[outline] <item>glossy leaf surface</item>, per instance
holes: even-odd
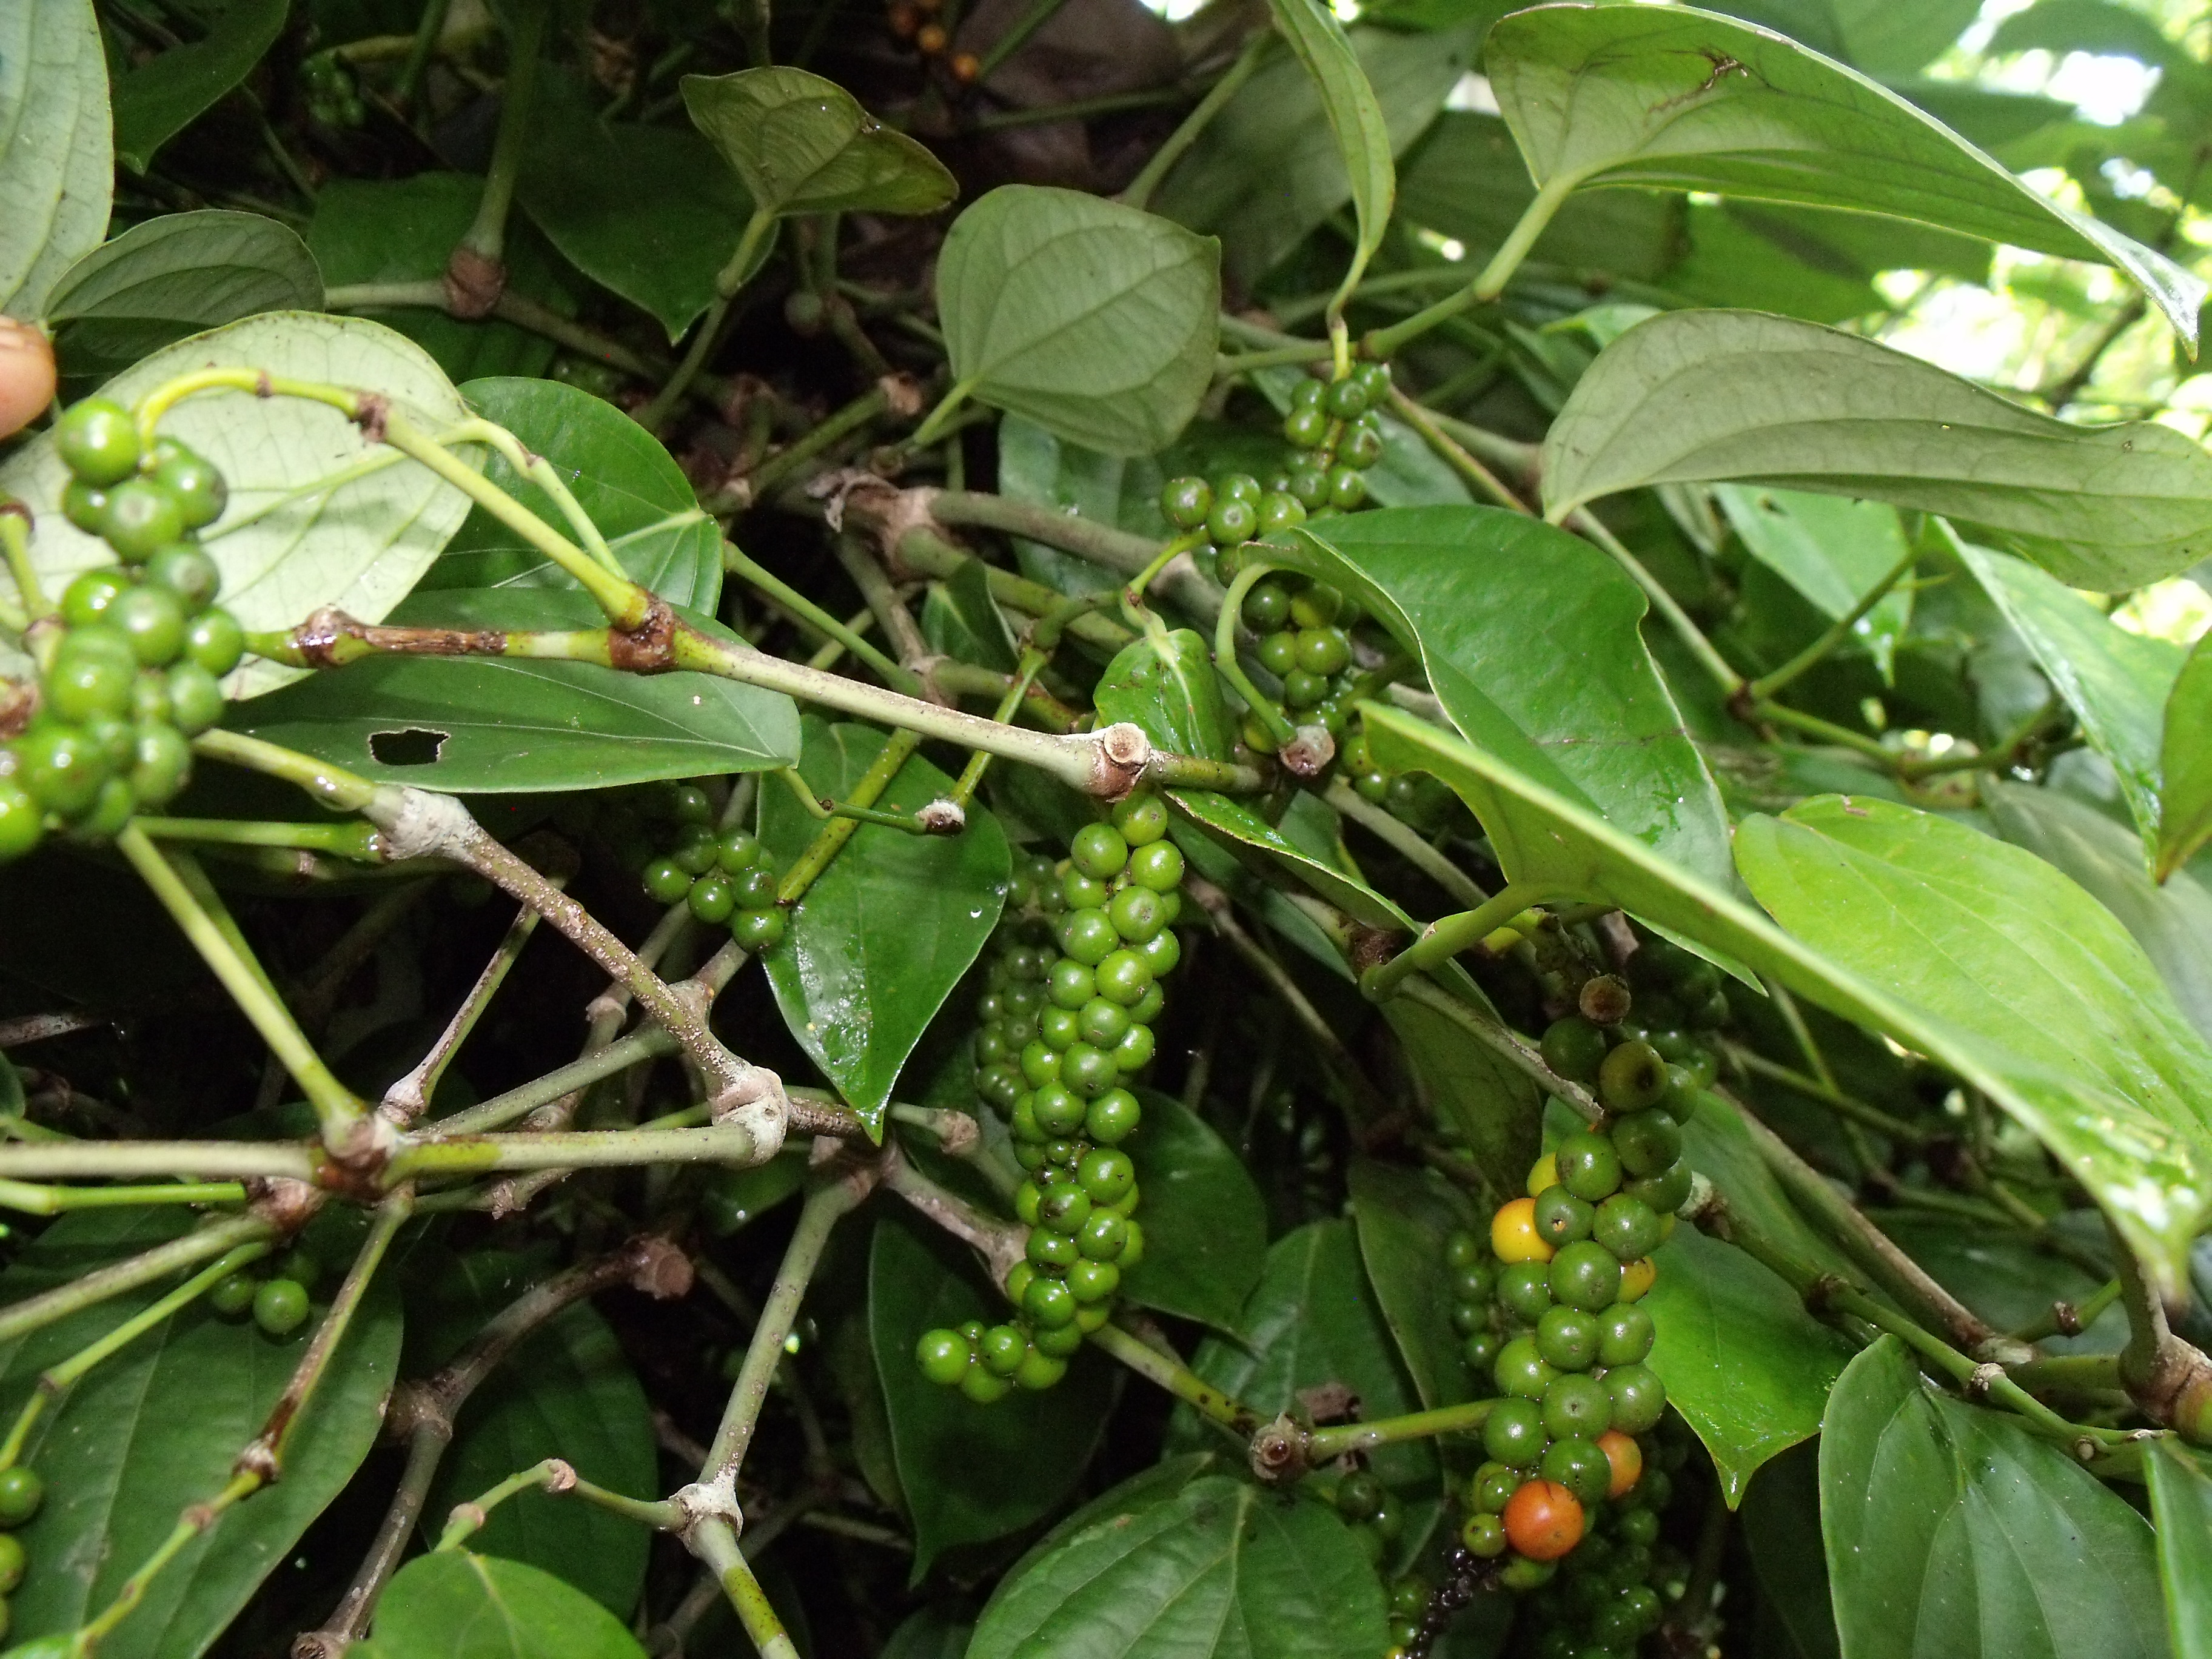
[[[1146,454],[1170,443],[1188,423],[1212,375],[1220,293],[1218,244],[1162,218],[1070,190],[1015,185],[994,189],[961,214],[946,239],[936,270],[936,295],[957,390],[993,406],[1031,418],[1063,438],[1115,455]]]
[[[2187,860],[2212,837],[2212,645],[2200,640],[2183,666],[2166,702],[2161,744],[2163,777],[2156,869],[2162,878]]]
[[[2212,1601],[2207,1600],[2207,1585],[2212,1583],[2212,1474],[2195,1450],[2166,1437],[2150,1449],[2144,1460],[2153,1521],[2155,1527],[2160,1576],[2174,1659],[2204,1659],[2212,1655]]]
[[[1328,574],[1342,582],[1419,659],[1446,713],[1470,740],[1582,803],[1708,881],[1725,882],[1729,860],[1725,817],[1716,787],[1638,631],[1647,604],[1638,586],[1602,552],[1568,533],[1502,509],[1470,507],[1392,509],[1332,520],[1300,535],[1330,557]]]
[[[2197,561],[2212,538],[2212,455],[2154,422],[2101,429],[2074,426],[2034,413],[1931,365],[1873,341],[1814,325],[1754,313],[1686,311],[1656,315],[1615,341],[1579,380],[1543,443],[1543,495],[1549,517],[1619,490],[1674,482],[1735,480],[1864,498],[1969,521],[2069,584],[2117,592],[2179,572]]]
[[[1485,61],[1501,109],[1539,185],[1633,185],[1835,208],[1919,221],[1998,242],[2118,265],[2141,285],[2184,339],[2193,342],[2205,284],[2172,261],[2103,224],[2053,204],[1912,105],[1863,76],[1774,33],[1696,9],[1543,5],[1501,21],[1486,40]]]
[[[47,1484],[45,1505],[16,1534],[38,1568],[9,1598],[13,1639],[67,1633],[105,1607],[173,1529],[185,1505],[213,1498],[229,1479],[233,1461],[261,1429],[303,1352],[308,1331],[271,1341],[249,1322],[227,1322],[198,1304],[139,1338],[87,1375],[34,1428],[23,1456]],[[345,1486],[377,1438],[398,1364],[402,1323],[397,1297],[373,1290],[292,1436],[283,1480],[226,1513],[149,1585],[144,1601],[100,1645],[113,1659],[191,1659],[215,1642],[268,1574],[279,1569],[308,1525]],[[82,1212],[57,1219],[0,1276],[0,1295],[9,1302],[52,1289],[90,1269],[177,1237],[190,1218],[166,1209]],[[0,1393],[13,1401],[27,1398],[40,1372],[96,1340],[173,1287],[171,1280],[134,1291],[66,1317],[0,1350]]]
[[[541,379],[500,378],[470,381],[459,388],[471,410],[513,432],[528,452],[551,463],[629,574],[677,605],[712,613],[719,600],[722,574],[720,529],[700,508],[689,480],[659,441],[614,405],[577,388]],[[576,590],[575,580],[482,508],[474,508],[425,580],[425,587],[544,586]],[[553,501],[494,453],[487,459],[487,476],[547,523],[577,539]]]
[[[782,216],[851,210],[911,214],[933,213],[955,197],[958,186],[942,164],[919,142],[877,121],[842,86],[799,69],[768,66],[719,76],[686,76],[680,89],[691,119],[734,170],[759,208]]]
[[[1929,1387],[1897,1339],[1887,1335],[1850,1363],[1837,1387],[1825,1423],[1820,1458],[1823,1534],[1845,1659],[1996,1659],[2087,1651],[2128,1659],[2167,1655],[2150,1527],[2133,1509],[2052,1445],[2032,1437],[2008,1413],[1967,1406]]]
[[[380,1601],[371,1639],[355,1650],[372,1659],[642,1659],[644,1650],[616,1617],[560,1578],[523,1563],[458,1550],[417,1556],[396,1574]]]
[[[1121,1294],[1133,1304],[1233,1332],[1247,1294],[1261,1274],[1267,1247],[1266,1204],[1241,1158],[1207,1123],[1175,1097],[1152,1089],[1139,1090],[1144,1115],[1139,1128],[1123,1146],[1142,1173],[1139,1216],[1145,1241],[1143,1259],[1123,1276]]]
[[[1668,1398],[1711,1452],[1729,1506],[1740,1504],[1750,1478],[1768,1459],[1819,1432],[1829,1390],[1854,1352],[1846,1338],[1812,1318],[1790,1285],[1745,1253],[1687,1227],[1681,1227],[1655,1255],[1658,1276],[1644,1301],[1658,1332],[1648,1364],[1665,1385]]]
[[[925,1331],[979,1319],[988,1324],[1011,1319],[1012,1310],[996,1290],[988,1291],[963,1250],[935,1230],[888,1212],[875,1227],[869,1263],[868,1321],[897,1471],[916,1540],[915,1578],[947,1547],[1000,1537],[1044,1517],[1065,1500],[1088,1462],[1115,1392],[1115,1368],[1089,1352],[1078,1355],[1060,1384],[1042,1394],[1017,1390],[987,1407],[922,1377],[915,1359],[915,1343]]]
[[[1269,0],[1269,8],[1279,32],[1319,94],[1322,111],[1348,183],[1358,230],[1346,283],[1352,286],[1379,246],[1395,206],[1395,180],[1393,139],[1382,106],[1338,19],[1323,0]]]
[[[597,787],[711,773],[749,771],[791,765],[799,750],[799,712],[787,696],[692,672],[641,677],[589,663],[510,658],[382,657],[298,684],[240,713],[239,728],[387,781],[453,792],[501,793]],[[544,587],[424,591],[393,612],[394,623],[472,629],[564,629],[605,624],[587,597]],[[694,614],[690,620],[713,631],[719,627]]]
[[[2160,744],[2164,709],[2183,661],[2184,652],[2171,641],[2129,631],[2112,623],[2095,604],[2054,578],[2019,560],[1961,544],[1960,555],[2035,658],[2035,662],[2075,715],[2089,742],[2110,762],[2145,843],[2147,864],[2159,838]]]
[[[338,410],[300,400],[258,398],[249,391],[214,391],[185,400],[161,426],[219,467],[229,483],[229,510],[203,537],[222,575],[221,601],[247,629],[289,629],[323,605],[333,605],[365,622],[381,621],[422,574],[466,515],[467,499],[421,467],[392,465],[324,489],[315,482],[382,450]],[[106,394],[129,402],[184,371],[209,365],[234,366],[349,386],[374,386],[422,427],[438,431],[466,415],[459,394],[426,354],[405,338],[371,321],[279,312],[242,320],[164,349],[107,385]],[[48,437],[38,437],[0,463],[0,487],[30,504],[41,522],[33,556],[40,576],[58,592],[78,570],[113,562],[106,544],[69,526],[58,506],[68,474]],[[298,672],[254,660],[228,682],[234,696],[254,696],[298,677]]]
[[[282,33],[289,11],[289,0],[228,0],[200,38],[161,52],[121,76],[112,88],[116,161],[133,173],[145,173],[160,148],[243,81]]]
[[[792,912],[788,934],[765,960],[779,1007],[793,1036],[876,1134],[898,1074],[930,1023],[990,937],[1003,904],[1012,862],[1004,834],[991,812],[971,803],[964,831],[953,837],[917,836],[880,825],[861,825]],[[883,749],[884,738],[870,727],[805,718],[799,770],[816,797],[843,801]],[[822,827],[786,790],[771,787],[762,796],[761,835],[781,871],[789,869]],[[909,812],[950,793],[953,781],[920,757],[909,758],[876,803],[879,810]]]
[[[100,33],[91,0],[42,0],[42,3],[11,6],[0,19],[0,313],[28,320],[41,316],[51,289],[76,261],[98,246],[105,235],[114,183],[107,73]]]
[[[1492,1394],[1491,1379],[1474,1376],[1465,1361],[1452,1318],[1455,1300],[1445,1248],[1455,1231],[1480,1232],[1484,1227],[1464,1197],[1431,1172],[1361,1158],[1349,1168],[1349,1188],[1357,1237],[1366,1274],[1423,1408],[1433,1408]]]
[[[183,336],[263,312],[320,309],[324,295],[320,273],[312,255],[295,232],[266,216],[228,210],[206,210],[143,220],[75,264],[56,286],[46,306],[46,319],[58,330],[57,351],[67,375],[106,378]]]
[[[1142,727],[1154,744],[1172,751],[1208,758],[1228,758],[1232,746],[1230,726],[1206,639],[1186,628],[1132,641],[1109,662],[1097,687],[1094,700],[1100,725],[1127,720]]]
[[[1006,1581],[987,1608],[968,1650],[969,1659],[1328,1659],[1387,1646],[1380,1585],[1358,1547],[1334,1512],[1312,1498],[1282,1499],[1231,1474],[1201,1474],[1162,1500],[1130,1508],[1103,1504],[1086,1527],[1063,1536]]]

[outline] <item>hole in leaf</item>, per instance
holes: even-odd
[[[372,757],[380,764],[394,767],[425,766],[436,763],[449,734],[440,731],[412,727],[401,730],[371,733],[368,743]]]

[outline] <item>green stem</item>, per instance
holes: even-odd
[[[978,86],[988,81],[992,73],[1005,62],[1057,14],[1066,0],[1034,0],[1029,10],[999,38],[981,60],[973,81]]]
[[[1202,1415],[1243,1437],[1258,1431],[1262,1420],[1257,1413],[1200,1378],[1172,1356],[1160,1352],[1118,1324],[1109,1322],[1089,1334],[1089,1340],[1125,1365],[1198,1411]]]
[[[945,432],[947,424],[965,403],[972,390],[972,382],[954,383],[908,441],[908,449],[920,450],[936,441]]]
[[[1511,883],[1471,910],[1444,917],[1426,926],[1414,941],[1390,960],[1376,964],[1362,975],[1361,990],[1370,1001],[1387,1000],[1410,975],[1439,968],[1461,951],[1477,945],[1526,908],[1570,895],[1556,883],[1532,880]]]
[[[135,1255],[84,1274],[53,1290],[0,1308],[0,1342],[10,1341],[115,1297],[245,1244],[276,1237],[278,1229],[258,1215],[246,1214],[228,1218]]]
[[[1750,711],[1754,719],[1790,727],[1821,739],[1827,744],[1848,748],[1872,761],[1886,771],[1895,771],[1899,757],[1872,738],[1826,720],[1771,702],[1752,705]]]
[[[850,789],[844,812],[826,821],[779,884],[777,902],[787,908],[794,908],[859,829],[862,821],[852,810],[872,808],[918,748],[921,738],[910,731],[893,732],[874,761]]]
[[[1486,1399],[1389,1419],[1315,1429],[1307,1435],[1305,1443],[1309,1459],[1317,1464],[1352,1452],[1365,1452],[1380,1446],[1449,1434],[1479,1431],[1499,1401]]]
[[[2121,1281],[2114,1277],[2078,1305],[2055,1302],[2044,1314],[2011,1334],[2017,1341],[2036,1343],[2055,1334],[2075,1335],[2088,1328],[2118,1300],[2122,1290]]]
[[[335,812],[358,812],[378,797],[381,787],[348,770],[264,740],[218,728],[203,733],[193,741],[195,751],[208,757],[273,776],[296,787]]]
[[[797,1648],[785,1630],[738,1547],[734,1532],[726,1521],[710,1517],[694,1527],[688,1540],[695,1554],[713,1571],[762,1659],[799,1659]]]
[[[1213,661],[1216,671],[1231,684],[1279,747],[1297,742],[1297,729],[1282,708],[1254,685],[1238,658],[1235,636],[1244,600],[1255,586],[1277,568],[1257,559],[1243,565],[1231,582],[1215,623]]]
[[[318,851],[362,863],[380,862],[378,833],[373,826],[359,823],[323,824],[208,819],[189,819],[141,816],[133,820],[134,826],[150,839],[185,841],[208,844],[279,848]]]
[[[759,1146],[750,1131],[738,1123],[690,1128],[658,1129],[644,1128],[501,1135],[405,1143],[393,1156],[385,1178],[389,1185],[425,1176],[523,1171],[549,1169],[617,1168],[657,1164],[716,1163],[739,1169],[761,1161]]]
[[[70,1637],[66,1651],[72,1656],[93,1654],[104,1638],[141,1602],[155,1578],[182,1552],[216,1524],[228,1510],[258,1491],[264,1482],[264,1476],[250,1471],[236,1473],[212,1500],[190,1507],[149,1558],[126,1580],[107,1607]]]
[[[1414,429],[1439,457],[1499,506],[1525,515],[1534,516],[1533,510],[1486,465],[1445,430],[1434,414],[1396,387],[1391,388],[1392,408]]]
[[[1109,94],[1048,106],[1003,110],[983,115],[967,124],[964,131],[975,132],[999,131],[1049,123],[1086,120],[1102,115],[1170,106],[1187,101],[1188,93],[1180,87],[1171,86],[1152,90]]]
[[[456,1505],[434,1547],[434,1553],[452,1552],[488,1523],[491,1510],[523,1491],[539,1490],[551,1496],[570,1495],[654,1530],[672,1530],[682,1523],[681,1512],[672,1502],[633,1499],[580,1478],[568,1463],[558,1458],[549,1458],[500,1482],[476,1498]]]
[[[1662,617],[1727,696],[1735,697],[1743,690],[1744,679],[1712,645],[1685,610],[1622,543],[1588,508],[1577,507],[1567,516],[1567,526],[1604,550],[1643,589],[1654,609]]]
[[[502,292],[492,307],[491,316],[544,337],[579,355],[597,360],[639,379],[658,380],[672,367],[667,362],[643,356],[612,337],[556,313],[538,301],[509,289]],[[324,309],[335,313],[408,308],[447,311],[449,298],[442,280],[336,285],[325,292]],[[234,528],[234,514],[223,520],[222,533]],[[270,510],[265,502],[258,511]]]
[[[1818,665],[1849,638],[1854,629],[1911,570],[1917,559],[1917,550],[1909,549],[1900,560],[1859,599],[1853,608],[1783,665],[1743,686],[1742,695],[1754,703],[1765,701]]]
[[[716,276],[717,298],[696,325],[691,342],[672,375],[636,417],[648,432],[658,432],[700,374],[720,337],[732,302],[751,273],[766,240],[773,238],[780,222],[773,210],[758,206],[745,224],[736,250]]]
[[[1597,1121],[1603,1115],[1601,1107],[1586,1089],[1553,1073],[1543,1060],[1540,1049],[1486,1011],[1454,995],[1425,977],[1415,977],[1406,981],[1398,994],[1449,1019],[1531,1079],[1540,1090],[1559,1099],[1590,1123]]]
[[[27,623],[56,613],[57,607],[47,599],[39,580],[30,554],[31,526],[28,514],[10,498],[0,494],[0,550],[20,599]]]
[[[1431,878],[1448,894],[1471,908],[1487,902],[1488,897],[1471,878],[1408,825],[1360,795],[1340,776],[1332,780],[1324,792],[1324,799],[1340,814],[1364,827]]]
[[[449,1065],[498,990],[543,917],[540,910],[522,904],[492,957],[437,1040],[416,1065],[387,1088],[379,1109],[404,1126],[426,1114]]]
[[[731,539],[723,543],[723,562],[726,571],[738,575],[877,672],[890,687],[907,696],[918,696],[923,688],[919,676],[909,672],[816,602],[750,557]]]
[[[1152,196],[1181,159],[1198,140],[1258,68],[1274,37],[1270,31],[1260,30],[1249,40],[1235,60],[1163,144],[1118,198],[1123,204],[1141,210],[1147,208]]]
[[[392,91],[394,103],[404,111],[410,106],[442,35],[451,0],[427,0],[418,21],[404,65]]]
[[[505,231],[522,160],[529,138],[544,27],[552,0],[513,0],[505,14],[511,21],[507,71],[501,94],[501,112],[484,187],[473,220],[461,246],[495,265],[502,264]]]
[[[292,1141],[213,1140],[150,1140],[99,1141],[64,1139],[0,1146],[0,1178],[43,1180],[100,1179],[134,1176],[163,1176],[181,1173],[238,1181],[275,1180],[315,1181],[322,1165],[323,1157],[312,1143]]]
[[[1362,344],[1364,356],[1385,362],[1404,346],[1448,319],[1497,298],[1583,175],[1578,173],[1564,173],[1554,176],[1538,191],[1490,261],[1467,287],[1398,323],[1369,332]]]
[[[1792,1091],[1829,1106],[1840,1114],[1905,1145],[1917,1147],[1926,1145],[1931,1137],[1920,1127],[1858,1100],[1830,1085],[1768,1060],[1752,1050],[1733,1042],[1724,1042],[1723,1048],[1731,1060],[1749,1073],[1777,1082]]]
[[[775,453],[744,481],[750,501],[769,496],[809,461],[854,432],[866,427],[888,411],[889,398],[884,387],[878,384],[838,410],[785,448]]]
[[[2022,1388],[2033,1393],[2125,1394],[2118,1354],[2070,1354],[2033,1360],[2010,1368],[2008,1375]]]
[[[1328,342],[1301,342],[1293,344],[1267,348],[1247,352],[1220,355],[1216,361],[1216,375],[1242,374],[1273,368],[1305,365],[1313,362],[1331,361],[1332,347]]]
[[[0,1206],[29,1214],[49,1215],[94,1208],[151,1206],[178,1204],[226,1206],[243,1204],[248,1196],[246,1187],[238,1182],[173,1182],[149,1185],[83,1187],[40,1185],[0,1178]]]
[[[196,898],[167,858],[136,825],[126,825],[114,842],[157,897],[304,1093],[316,1111],[325,1146],[341,1157],[356,1150],[369,1121],[366,1107],[330,1070],[250,958],[241,955]]]

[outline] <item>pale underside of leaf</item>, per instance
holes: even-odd
[[[112,145],[107,106],[107,74],[100,32],[90,0],[33,0],[0,9],[0,313],[27,319],[41,316],[51,289],[72,264],[99,245],[105,233],[112,188]]]

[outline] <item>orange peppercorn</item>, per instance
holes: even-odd
[[[1642,1449],[1634,1437],[1616,1430],[1607,1430],[1598,1437],[1596,1443],[1606,1455],[1613,1470],[1607,1496],[1617,1500],[1633,1489],[1640,1480],[1643,1466]]]
[[[916,37],[916,46],[924,55],[933,56],[943,52],[947,42],[947,33],[940,24],[932,22],[921,26]]]
[[[975,54],[969,52],[957,52],[949,59],[949,67],[955,80],[964,85],[973,83],[980,74],[981,62]]]
[[[1573,1551],[1583,1535],[1585,1520],[1583,1507],[1567,1486],[1541,1479],[1524,1482],[1510,1498],[1503,1516],[1509,1541],[1519,1554],[1535,1561],[1555,1561]]]

